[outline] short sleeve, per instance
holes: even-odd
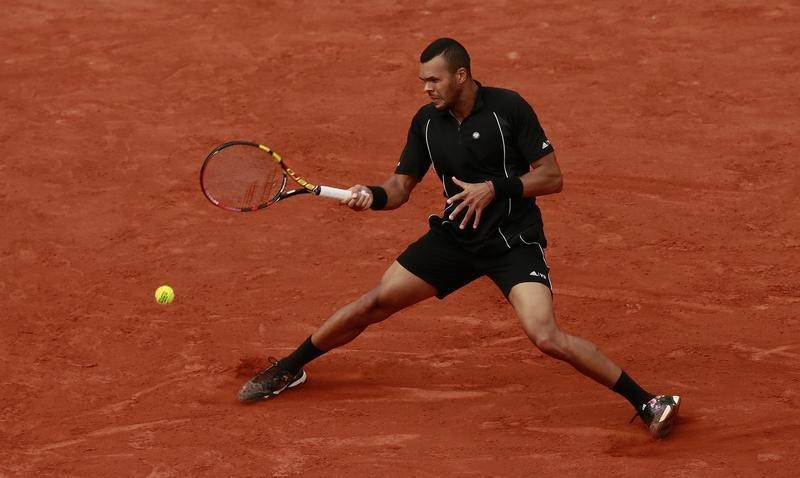
[[[536,114],[530,104],[521,97],[519,98],[514,117],[514,126],[516,129],[516,142],[520,153],[529,164],[554,151],[554,150],[541,125]]]
[[[409,128],[406,144],[402,152],[394,173],[411,176],[420,181],[426,173],[430,166],[431,162],[426,143],[424,130],[425,122],[420,110],[414,117]]]

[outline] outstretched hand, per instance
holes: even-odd
[[[471,183],[464,182],[455,177],[452,177],[453,182],[464,190],[463,191],[448,198],[447,203],[452,204],[461,201],[453,210],[449,215],[449,219],[453,221],[462,211],[466,211],[459,227],[460,229],[464,229],[471,221],[473,229],[477,229],[480,221],[482,211],[494,200],[495,196],[494,188],[491,182]]]

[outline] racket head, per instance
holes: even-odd
[[[204,160],[200,174],[201,189],[206,197],[213,205],[229,211],[248,212],[265,208],[281,199],[287,183],[287,179],[280,155],[265,146],[253,142],[236,140],[224,143],[213,149]]]

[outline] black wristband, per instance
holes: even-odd
[[[370,209],[375,210],[379,210],[383,209],[386,205],[388,199],[387,194],[384,188],[380,186],[367,186],[372,193],[373,199]]]
[[[491,181],[494,187],[496,199],[521,198],[523,194],[523,184],[519,177],[512,176],[507,178],[495,179]]]

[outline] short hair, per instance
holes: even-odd
[[[420,63],[426,63],[439,55],[443,55],[449,67],[449,71],[452,73],[463,67],[469,76],[471,76],[470,57],[466,49],[460,43],[453,39],[444,37],[435,40],[426,47],[422,52],[420,56]]]

